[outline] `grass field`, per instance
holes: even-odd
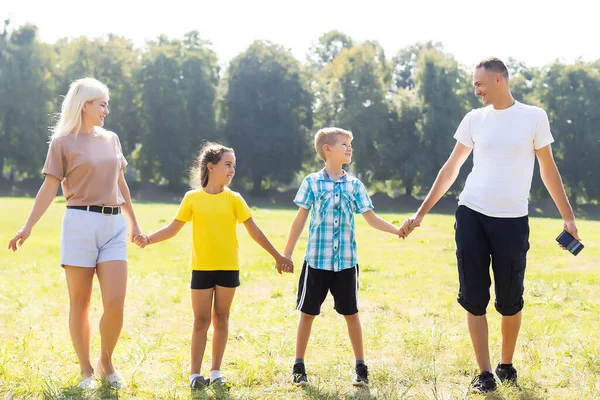
[[[290,385],[298,313],[294,310],[297,281],[306,242],[306,230],[294,255],[297,271],[293,276],[275,274],[270,257],[240,227],[241,283],[232,308],[229,343],[221,371],[234,386],[228,395],[205,391],[196,398],[268,399],[469,399],[468,386],[477,369],[468,336],[465,313],[456,302],[457,286],[452,215],[430,215],[407,242],[369,228],[360,216],[357,220],[359,255],[361,267],[359,296],[366,351],[372,385],[369,390],[355,390],[350,384],[354,362],[343,318],[336,314],[330,297],[315,322],[305,361],[312,385],[304,391]],[[31,237],[16,254],[6,250],[6,243],[24,222],[34,201],[30,199],[0,198],[0,308],[0,399],[59,398],[191,399],[188,387],[189,352],[192,318],[189,289],[191,232],[189,223],[175,239],[143,249],[130,246],[129,282],[124,329],[115,353],[115,363],[130,386],[118,393],[103,387],[88,395],[75,389],[80,374],[67,329],[68,300],[64,274],[58,264],[60,225],[65,202],[56,201],[35,228]],[[558,248],[554,239],[563,227],[559,220],[531,218],[531,231],[523,325],[514,364],[519,369],[521,388],[502,388],[487,399],[600,399],[600,221],[579,221],[578,228],[587,248],[576,258]],[[295,211],[256,209],[253,217],[278,248],[282,249]],[[153,231],[171,219],[178,206],[170,204],[137,204],[136,210],[144,230]],[[95,361],[99,350],[98,322],[102,312],[97,281],[92,300],[92,354]],[[499,316],[490,304],[489,315],[492,363],[499,361],[500,343]],[[403,221],[405,214],[382,214],[388,221]],[[209,360],[206,356],[202,373],[208,374]]]

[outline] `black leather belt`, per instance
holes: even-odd
[[[118,206],[100,206],[93,205],[89,206],[67,206],[68,209],[74,209],[95,212],[100,213],[104,215],[116,215],[121,213],[121,208]]]

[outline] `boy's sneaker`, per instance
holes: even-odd
[[[208,386],[209,382],[208,379],[207,379],[202,376],[198,376],[191,380],[191,381],[190,385],[192,389],[200,390]]]
[[[303,363],[296,363],[293,367],[293,384],[296,386],[306,386],[308,383],[307,377],[305,369],[305,364]]]
[[[226,379],[222,377],[219,377],[215,379],[211,381],[210,380],[210,385],[224,390],[229,390],[232,386]]]
[[[517,385],[517,371],[512,365],[504,367],[499,363],[495,370],[496,375],[503,384]]]
[[[479,375],[474,378],[472,382],[472,393],[486,393],[495,391],[497,388],[497,384],[493,374],[488,371],[484,371]]]
[[[359,364],[355,366],[356,375],[352,383],[355,386],[360,387],[367,386],[369,385],[368,374],[368,369],[367,365],[363,364]]]

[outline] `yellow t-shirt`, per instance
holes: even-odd
[[[197,270],[239,270],[239,249],[236,226],[238,222],[243,222],[252,217],[250,209],[240,194],[225,188],[223,192],[216,194],[210,194],[201,189],[187,192],[174,219],[184,222],[192,221],[193,237],[192,260],[192,269]]]

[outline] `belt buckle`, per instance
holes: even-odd
[[[113,207],[111,206],[102,206],[102,211],[101,209],[102,215],[113,215]],[[105,213],[105,208],[109,208],[111,212]]]

